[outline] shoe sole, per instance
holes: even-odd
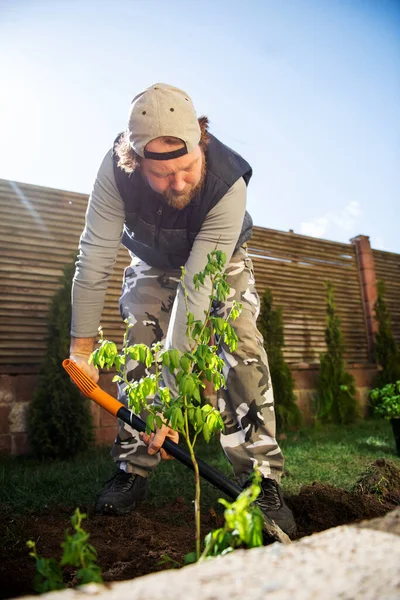
[[[289,538],[293,539],[297,536],[298,532],[297,527],[293,529],[286,532],[289,537]]]
[[[123,509],[115,507],[112,503],[105,503],[104,506],[100,509],[96,509],[97,514],[114,515],[122,515],[127,514],[134,511],[138,503],[136,500],[132,505]]]
[[[279,524],[277,520],[275,520],[272,516],[266,515],[264,513],[264,517],[267,516],[270,521],[275,525],[285,534],[290,538],[292,539],[296,536],[298,532],[296,524],[292,525],[292,527],[287,530],[286,529],[284,524]]]

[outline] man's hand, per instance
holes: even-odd
[[[151,433],[150,436],[144,432],[139,433],[140,438],[148,447],[148,453],[152,455],[160,451],[161,458],[165,460],[172,460],[175,458],[169,454],[162,448],[162,444],[163,444],[166,437],[177,443],[179,442],[179,434],[168,426],[164,425],[159,429],[157,428],[155,433]]]
[[[91,353],[74,352],[70,352],[70,359],[77,364],[78,367],[95,383],[97,383],[99,379],[99,373],[97,368],[93,364],[89,364],[88,361],[90,357]]]
[[[99,374],[98,369],[88,362],[95,345],[95,338],[78,338],[71,336],[70,355],[70,360],[76,363],[79,368],[95,383],[97,383],[99,379]]]

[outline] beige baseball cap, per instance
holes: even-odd
[[[185,91],[164,83],[156,83],[139,94],[133,99],[130,109],[128,126],[129,138],[131,146],[138,155],[143,158],[151,158],[157,160],[166,160],[178,157],[193,151],[200,142],[201,131],[192,101]],[[163,136],[168,136],[180,138],[186,146],[175,151],[162,153],[149,152],[144,149],[151,140]]]

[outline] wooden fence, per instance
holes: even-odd
[[[334,285],[336,302],[347,347],[346,357],[349,362],[358,363],[368,363],[368,353],[365,323],[355,249],[351,244],[342,244],[289,233],[256,227],[249,243],[250,252],[253,256],[258,287],[260,295],[267,286],[272,290],[275,304],[282,306],[285,329],[285,358],[290,363],[312,363],[319,362],[319,354],[325,350],[325,284],[329,279]]]
[[[64,265],[76,258],[79,238],[83,228],[88,195],[79,194],[24,184],[0,180],[0,365],[38,365],[45,351],[46,343],[46,318],[50,299],[57,287]],[[102,320],[106,334],[121,339],[123,330],[118,308],[118,300],[123,270],[129,259],[127,251],[121,247],[105,303]]]
[[[374,250],[373,254],[376,276],[377,280],[382,280],[385,284],[385,300],[392,318],[392,328],[394,336],[400,346],[400,255],[384,251]]]
[[[50,299],[57,287],[63,266],[75,257],[81,232],[83,228],[87,199],[86,195],[0,180],[0,369],[4,372],[37,368],[44,353],[46,344],[46,316]],[[324,350],[325,306],[324,284],[328,279],[334,283],[338,309],[347,346],[346,359],[352,363],[368,363],[368,353],[365,323],[355,251],[352,245],[338,243],[256,227],[249,247],[254,263],[260,296],[267,286],[271,288],[275,302],[283,307],[286,343],[285,356],[291,364],[319,362],[319,353]],[[121,247],[109,287],[101,320],[106,336],[117,341],[122,339],[124,329],[119,315],[118,304],[123,270],[129,260],[127,251]],[[400,338],[400,316],[398,299],[400,284],[400,256],[374,251],[379,272],[388,282],[389,303],[394,315],[396,332]],[[396,283],[392,287],[391,277]]]

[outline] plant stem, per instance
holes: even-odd
[[[200,497],[201,493],[200,484],[200,479],[198,465],[194,451],[194,443],[192,443],[190,439],[189,426],[187,414],[187,403],[185,395],[184,400],[185,407],[184,416],[186,439],[190,454],[195,474],[195,526],[196,560],[199,560],[201,552],[201,548],[200,541],[201,543],[200,516]]]
[[[182,286],[184,294],[184,298],[186,310],[186,316],[188,319],[189,311],[188,298],[188,294],[184,279],[185,274],[186,273],[182,272],[181,279]],[[188,324],[187,333],[187,338],[188,336],[190,350],[191,352],[193,351],[192,342],[192,326]]]
[[[127,365],[128,355],[127,346],[128,334],[129,324],[127,324],[126,329],[124,334],[123,347],[124,362],[123,371],[123,379],[128,386],[130,384],[129,383],[127,379]]]
[[[216,543],[216,542],[215,538],[211,538],[211,539],[205,547],[199,559],[198,558],[198,562],[202,561],[210,555]],[[228,527],[226,523],[226,521],[222,530],[224,534],[228,531]]]
[[[212,308],[213,300],[211,297],[210,300],[207,312],[206,311],[205,317],[201,331],[197,338],[197,341],[195,341],[194,350],[193,348],[192,352],[195,352],[197,348],[200,343],[204,343],[202,338],[204,331],[208,324]],[[214,282],[215,278],[213,278],[210,274],[211,286],[212,290],[214,286]]]

